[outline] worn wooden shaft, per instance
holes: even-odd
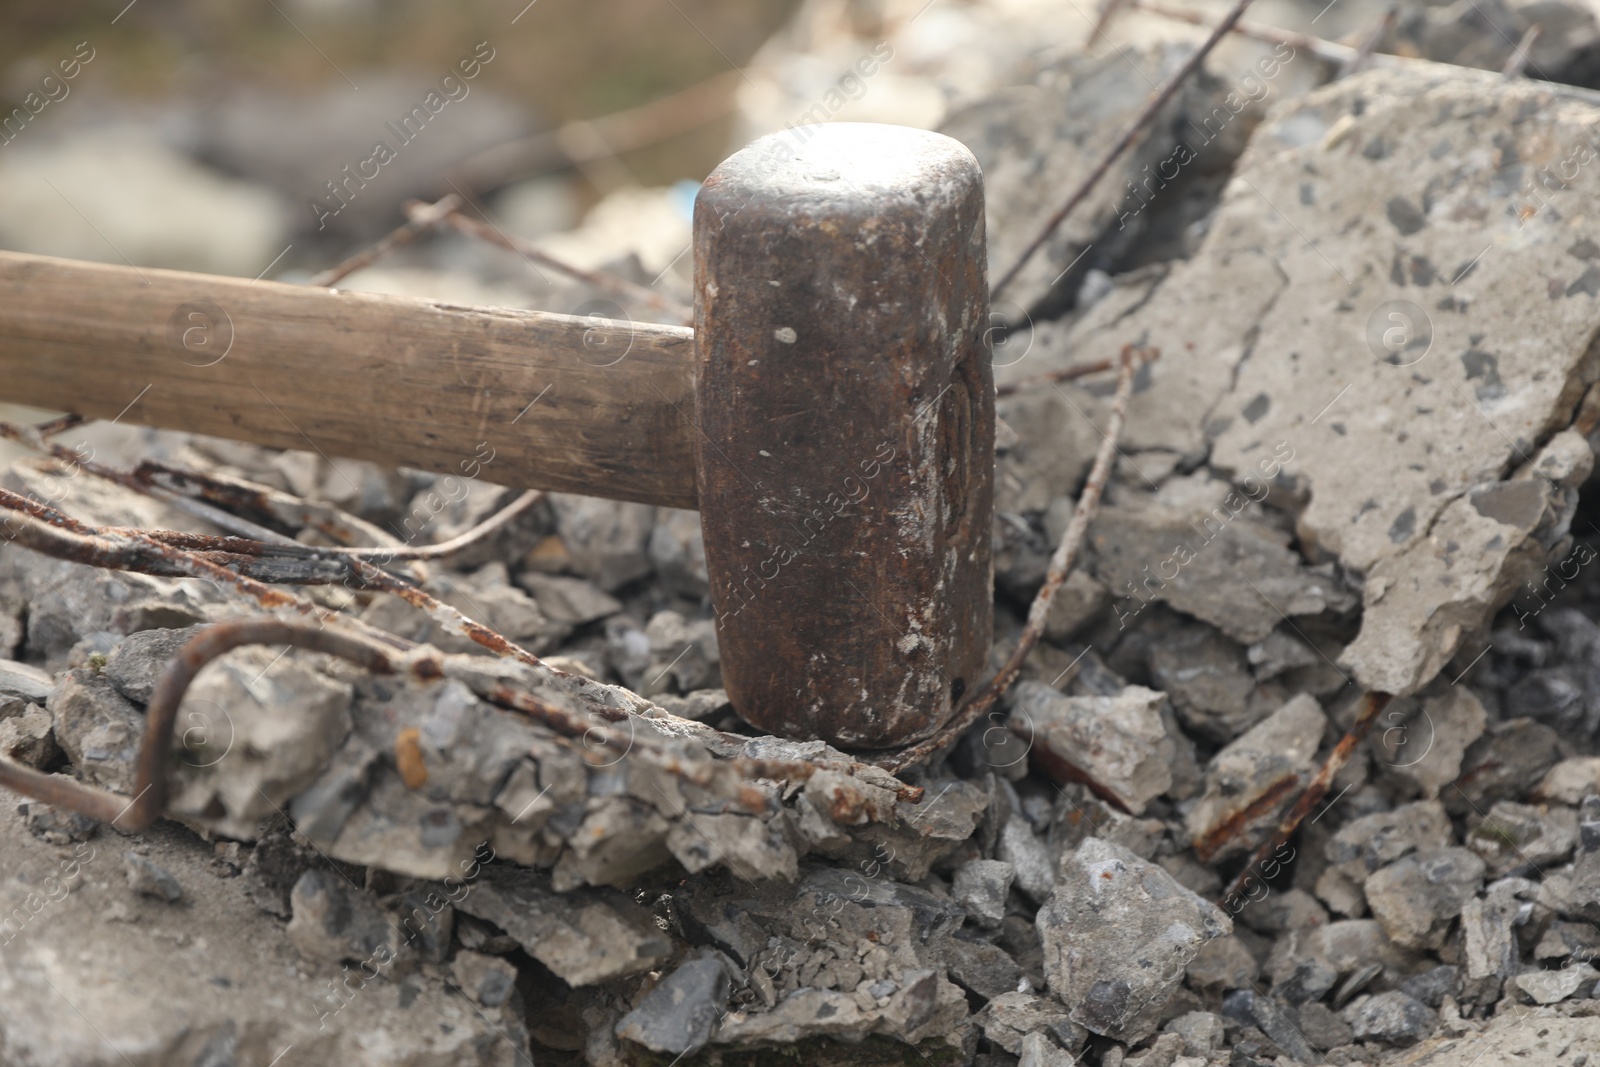
[[[973,156],[954,139],[908,128],[842,123],[792,129],[754,142],[713,171],[698,197],[695,214],[697,398],[701,516],[726,687],[735,709],[751,723],[775,733],[867,749],[895,746],[925,737],[947,721],[962,693],[982,680],[992,631],[991,534],[994,418],[992,374],[983,343],[988,311],[981,174]]]
[[[0,252],[0,400],[325,454],[485,478],[491,482],[690,508],[696,507],[692,331],[682,328],[348,292],[151,269],[138,269]]]

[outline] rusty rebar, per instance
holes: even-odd
[[[270,618],[250,618],[214,623],[186,642],[158,679],[146,709],[146,726],[135,760],[134,796],[129,797],[60,775],[46,774],[0,757],[0,785],[17,793],[83,814],[128,832],[141,832],[163,815],[169,794],[172,731],[181,701],[202,668],[230,650],[249,645],[286,645],[337,656],[376,674],[407,674],[422,682],[433,682],[445,676],[440,654],[425,647],[389,651],[354,632]],[[715,788],[720,774],[802,783],[821,769],[846,769],[836,761],[816,762],[736,758],[686,761],[646,743],[637,749],[663,770],[692,784]],[[628,755],[636,750],[636,735],[595,726],[592,721],[508,686],[497,686],[484,695],[490,701],[520,713],[562,735]],[[757,813],[770,805],[764,792],[740,785],[730,799]],[[921,800],[921,788],[902,785],[898,799]]]
[[[1369,691],[1360,698],[1358,712],[1352,725],[1335,747],[1315,776],[1266,841],[1251,854],[1250,858],[1219,899],[1225,901],[1239,891],[1250,876],[1250,872],[1269,855],[1288,840],[1311,810],[1327,793],[1335,776],[1347,763],[1358,745],[1364,740],[1377,716],[1393,698],[1391,694]]]
[[[339,656],[378,673],[394,673],[399,662],[386,651],[348,633],[268,618],[233,620],[214,624],[187,642],[158,679],[147,708],[146,727],[136,758],[135,794],[129,797],[57,775],[49,775],[0,757],[0,785],[26,796],[75,811],[128,832],[139,832],[154,823],[164,812],[168,794],[172,730],[179,704],[194,678],[207,663],[233,648],[254,644],[289,645]]]

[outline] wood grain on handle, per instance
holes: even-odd
[[[696,507],[693,332],[686,328],[484,307],[0,252],[0,400],[149,425],[446,473],[472,472],[493,483],[689,508]]]

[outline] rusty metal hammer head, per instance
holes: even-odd
[[[988,321],[982,181],[978,163],[962,144],[938,134],[888,125],[838,123],[792,129],[760,139],[727,160],[706,180],[695,209],[698,494],[725,682],[733,706],[751,723],[779,734],[862,748],[895,747],[927,736],[948,720],[963,692],[982,680],[992,632],[991,536],[994,417],[992,373],[984,342]]]

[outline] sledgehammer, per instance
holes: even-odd
[[[491,482],[700,510],[725,685],[736,711],[774,734],[864,749],[895,747],[926,737],[947,721],[962,693],[982,680],[992,631],[991,559],[994,393],[985,339],[989,325],[981,173],[969,151],[945,136],[893,126],[842,123],[792,129],[757,140],[714,170],[695,203],[695,329],[523,311],[0,253],[0,400],[451,474],[469,469]]]

